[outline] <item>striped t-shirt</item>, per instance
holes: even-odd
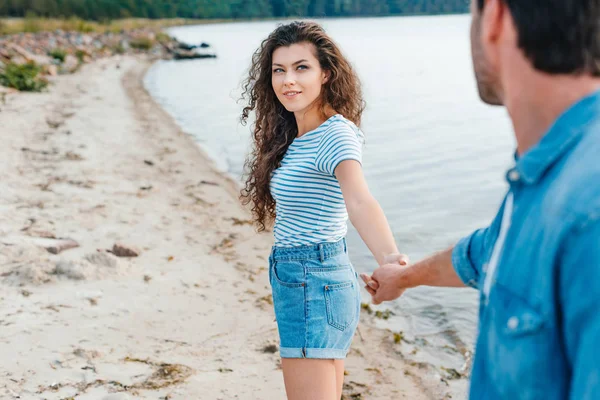
[[[274,229],[275,247],[289,247],[339,241],[346,235],[348,217],[342,193],[334,172],[339,163],[345,160],[355,160],[361,163],[362,147],[365,138],[359,128],[341,115],[337,114],[331,117],[316,129],[296,138],[289,147],[279,167],[274,171],[270,184],[270,189],[276,203],[276,217]]]

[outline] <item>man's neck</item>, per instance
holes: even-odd
[[[522,155],[539,142],[558,118],[568,109],[582,99],[600,89],[600,78],[588,76],[556,75],[543,74],[534,71],[520,75],[520,79],[507,80],[504,102],[512,121],[517,143],[517,154]]]

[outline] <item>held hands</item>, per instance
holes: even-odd
[[[365,273],[361,273],[361,279],[366,283],[365,289],[372,295],[372,304],[379,304],[385,301],[391,301],[401,296],[407,287],[403,280],[405,272],[409,263],[408,256],[401,254],[392,254],[385,257],[383,265],[374,271],[372,277]]]

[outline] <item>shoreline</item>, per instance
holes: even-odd
[[[239,188],[234,179],[219,171],[206,153],[145,90],[142,79],[152,63],[144,57],[118,56],[86,64],[76,73],[55,78],[49,92],[9,94],[0,109],[3,149],[0,182],[0,282],[3,286],[0,343],[0,358],[16,361],[9,367],[0,366],[0,393],[13,398],[88,399],[168,398],[173,399],[272,399],[285,397],[277,350],[277,339],[266,266],[272,238],[255,233],[248,221],[249,216],[236,199]],[[430,367],[406,360],[402,343],[396,344],[392,333],[374,328],[374,317],[365,311],[346,364],[345,399],[444,399],[457,391],[456,381],[443,382]],[[74,239],[80,246],[53,255],[40,246],[41,239],[55,240],[51,237]],[[139,257],[125,259],[105,251],[118,241],[140,251]]]
[[[241,182],[237,181],[234,175],[218,168],[216,162],[202,146],[195,139],[193,135],[183,130],[177,123],[174,117],[165,110],[156,99],[154,99],[145,86],[144,80],[148,72],[155,64],[162,60],[150,59],[145,61],[144,69],[130,78],[138,81],[130,88],[137,93],[129,95],[133,97],[143,97],[152,103],[153,112],[160,116],[160,119],[167,121],[172,130],[177,131],[186,136],[189,142],[190,146],[194,147],[198,152],[200,157],[213,174],[217,175],[225,182],[227,191],[229,192],[232,198],[237,199],[242,188]]]

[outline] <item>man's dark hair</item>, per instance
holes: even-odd
[[[586,73],[596,76],[600,76],[600,0],[501,0],[507,5],[514,20],[518,34],[518,44],[536,69],[551,74],[575,74]],[[484,9],[485,0],[477,0],[480,12]]]

